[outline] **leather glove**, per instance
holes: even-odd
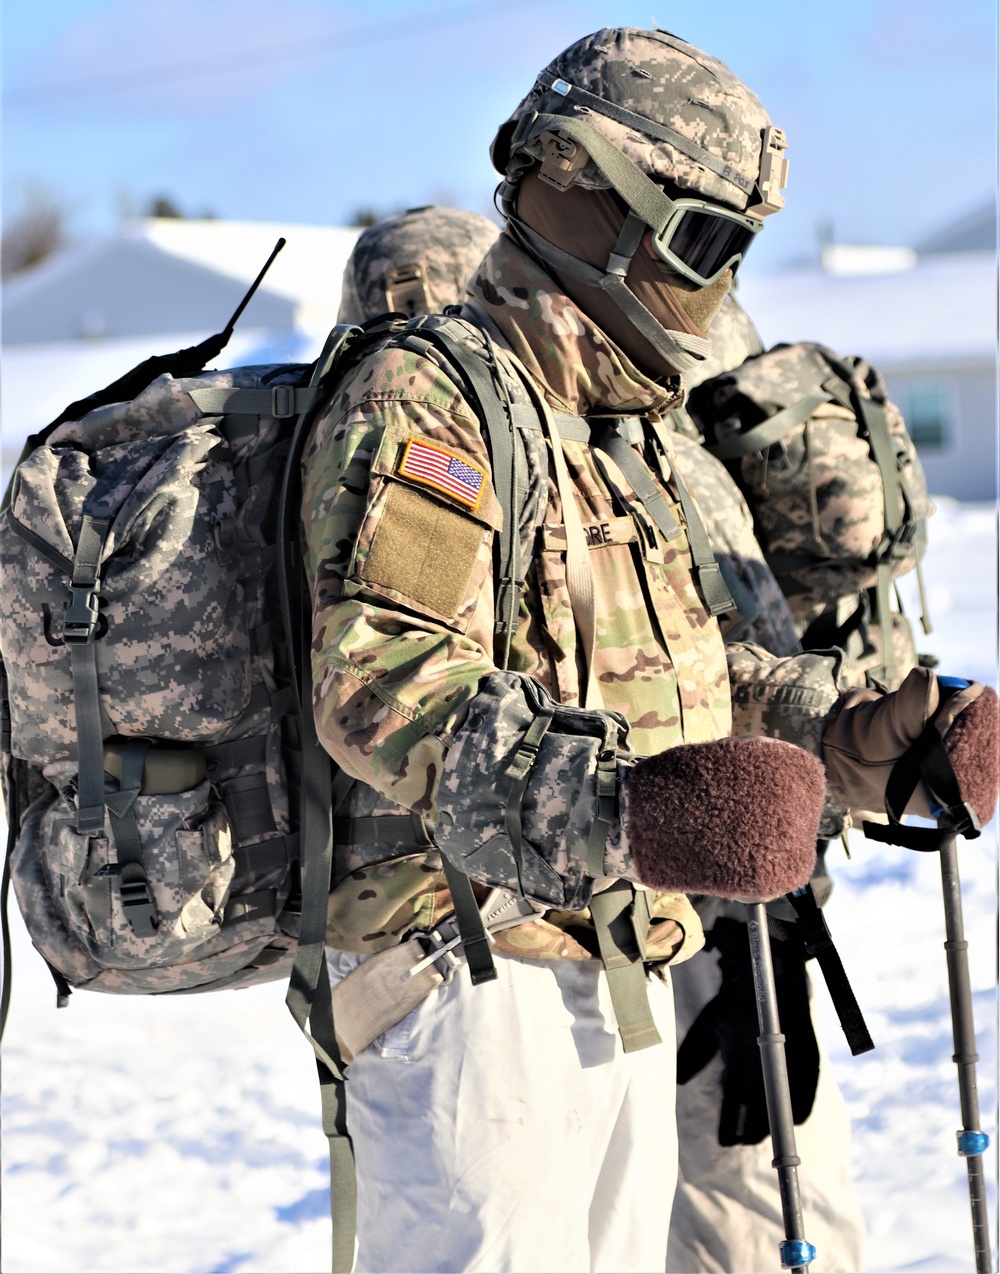
[[[630,770],[623,794],[633,873],[641,883],[664,892],[697,893],[737,899],[770,899],[804,886],[815,864],[816,844],[825,791],[822,767],[816,758],[792,744],[765,738],[727,738],[710,742],[678,746],[641,761]]]
[[[925,667],[912,670],[895,693],[853,688],[843,696],[839,709],[823,733],[822,746],[830,792],[852,810],[887,810],[887,786],[896,763],[922,739],[921,748],[934,741],[934,733],[940,739],[958,784],[959,800],[971,807],[982,827],[993,816],[1000,787],[1000,700],[990,687],[938,677]],[[900,809],[891,811],[899,819],[905,812],[933,818],[956,806],[954,794],[942,779],[939,791],[923,777]]]

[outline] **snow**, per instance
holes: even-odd
[[[268,1273],[329,1269],[327,1167],[313,1057],[283,1006],[283,985],[172,999],[128,999],[77,992],[66,1010],[55,1011],[53,987],[13,908],[14,991],[3,1053],[3,1269],[6,1274],[153,1271],[175,1274]],[[830,856],[837,886],[826,914],[878,1048],[852,1060],[820,979],[816,979],[821,1031],[855,1123],[855,1168],[870,1228],[868,1270],[949,1273],[974,1269],[965,1164],[955,1151],[959,1096],[951,1041],[938,858],[869,843],[854,833],[850,861],[835,849]],[[936,631],[918,644],[939,654],[943,671],[996,683],[996,520],[993,508],[939,499],[925,569]],[[992,1235],[996,1242],[997,963],[996,821],[979,840],[959,843],[980,1058],[978,1073],[983,1126],[994,1142],[986,1156]],[[903,580],[908,613],[917,614],[914,580]]]

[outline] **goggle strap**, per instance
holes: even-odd
[[[519,129],[512,144],[524,144],[546,131],[561,131],[584,147],[613,187],[635,213],[656,232],[662,231],[674,210],[674,203],[655,182],[621,152],[591,124],[584,120],[558,115],[538,114],[521,135]]]
[[[606,268],[607,273],[618,275],[624,279],[637,249],[648,230],[648,226],[637,214],[630,210],[621,230],[614,248],[609,256]]]
[[[679,372],[694,370],[710,353],[709,340],[689,334],[668,332],[628,288],[623,276],[605,273],[559,248],[515,216],[508,220],[508,228],[515,240],[558,272],[569,276],[588,286],[599,288],[606,292],[632,325],[655,350]]]
[[[745,194],[752,195],[756,184],[730,165],[670,128],[608,101],[597,95],[573,85],[547,70],[538,77],[539,84],[565,98],[570,98],[618,122],[639,130],[648,136],[666,142],[686,156],[737,187]]]

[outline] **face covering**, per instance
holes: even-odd
[[[626,217],[609,190],[587,190],[574,185],[561,192],[540,180],[535,169],[524,176],[518,188],[517,216],[556,247],[603,271]],[[669,269],[647,244],[647,234],[633,257],[625,279],[627,287],[666,331],[706,339],[708,327],[730,287],[732,276],[730,270],[705,289]],[[553,270],[562,288],[642,372],[659,379],[687,369],[668,363],[648,342],[606,292]]]

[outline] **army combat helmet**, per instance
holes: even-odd
[[[445,306],[463,298],[467,281],[499,234],[498,225],[479,213],[427,205],[376,223],[359,235],[344,272],[338,323],[359,323],[377,314],[393,311],[412,317],[419,314],[440,312]]]
[[[670,33],[627,28],[602,30],[575,43],[552,61],[494,139],[490,157],[504,179],[499,191],[510,235],[563,278],[600,291],[649,346],[678,371],[690,370],[709,353],[705,337],[666,327],[637,296],[629,268],[653,256],[688,293],[718,285],[719,299],[766,217],[782,208],[787,168],[784,133],[772,125],[760,101],[725,65]],[[623,218],[606,258],[596,265],[563,243],[557,245],[518,214],[519,189],[530,174],[553,192],[591,191],[613,196]]]

